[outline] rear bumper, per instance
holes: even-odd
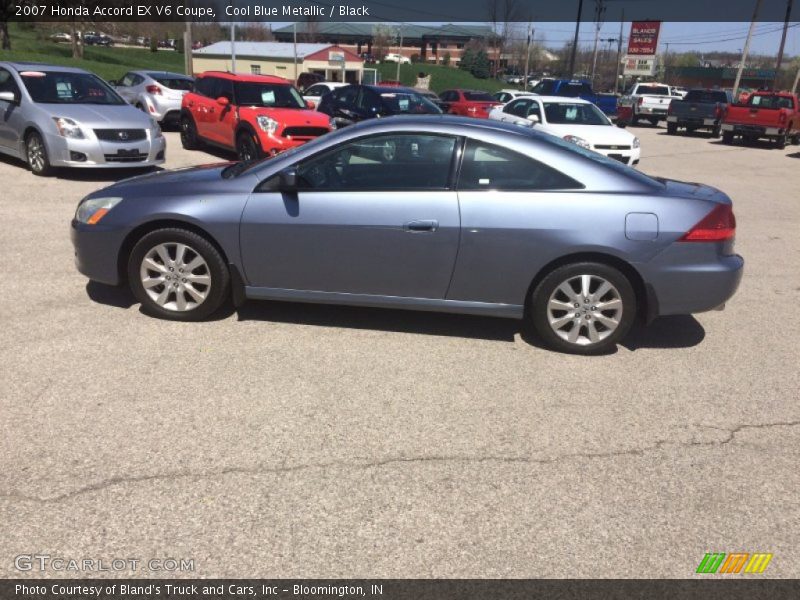
[[[651,288],[657,301],[657,316],[688,314],[697,313],[717,309],[726,303],[735,293],[743,275],[744,259],[738,255],[717,255],[715,244],[687,243],[675,243],[650,263],[637,265],[646,282]],[[696,248],[702,244],[705,248]]]
[[[726,123],[722,125],[722,131],[732,132],[736,135],[746,135],[751,136],[756,135],[760,137],[775,136],[779,136],[785,134],[785,129],[781,128],[761,126],[757,125],[731,124]]]
[[[685,125],[700,127],[716,127],[719,123],[719,119],[698,117],[686,117],[671,115],[665,120],[670,123],[675,123],[681,126],[687,126]]]

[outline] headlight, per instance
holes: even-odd
[[[640,141],[638,137],[635,137],[633,141],[632,147],[635,148],[640,148]]]
[[[58,133],[63,137],[75,139],[84,139],[84,134],[76,122],[70,118],[54,117],[53,119],[55,123]]]
[[[153,135],[153,139],[163,137],[163,133],[159,124],[155,119],[151,118],[151,128]]]
[[[100,221],[108,212],[123,199],[119,197],[106,197],[102,198],[94,198],[82,201],[79,205],[76,212],[75,219],[82,223],[93,225]]]
[[[277,121],[265,115],[257,116],[257,122],[260,128],[265,132],[269,134],[273,134],[277,129],[279,125]]]
[[[571,135],[567,135],[563,137],[564,140],[575,144],[583,148],[590,149],[590,144],[584,139],[577,136]]]
[[[337,129],[337,125],[335,120],[332,117],[329,121],[329,126],[331,130],[335,130]]]

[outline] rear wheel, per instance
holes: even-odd
[[[678,128],[678,127],[677,123],[669,122],[667,124],[667,132],[669,135],[673,135],[677,134]]]
[[[183,148],[189,150],[198,150],[201,146],[201,142],[198,136],[195,122],[190,115],[185,114],[181,116],[180,123],[180,137]]]
[[[128,280],[132,291],[146,312],[157,317],[180,321],[197,321],[206,318],[216,311],[224,302],[229,286],[229,272],[220,252],[205,238],[193,232],[176,228],[164,228],[145,234],[134,247],[128,260]]]
[[[722,140],[724,144],[732,144],[734,140],[734,137],[733,132],[729,131],[724,131],[722,135]]]
[[[655,127],[658,126],[659,120],[657,117],[650,117],[652,118],[648,118],[649,123],[653,126]]]
[[[717,126],[714,126],[711,132],[712,137],[716,138],[720,137],[721,133],[721,126],[719,125],[715,125]]]
[[[611,350],[628,332],[636,315],[636,297],[630,282],[619,270],[605,264],[592,262],[582,262],[559,267],[546,276],[534,290],[529,308],[529,316],[538,335],[547,345],[559,351],[576,354],[596,354]]]
[[[775,143],[776,147],[781,150],[785,148],[788,143],[788,135],[789,134],[785,133],[784,134],[776,138]]]
[[[254,138],[249,132],[242,132],[237,136],[236,145],[236,149],[239,160],[247,162],[263,158],[264,155],[259,143]]]
[[[48,153],[42,137],[39,133],[34,131],[29,134],[26,139],[26,159],[31,170],[34,175],[46,177],[52,175],[54,170],[50,163]]]

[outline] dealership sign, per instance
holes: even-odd
[[[627,54],[631,56],[654,56],[657,52],[658,40],[660,29],[660,21],[634,21],[631,25],[631,30],[628,45]]]
[[[626,56],[624,62],[624,75],[628,76],[647,77],[655,76],[656,66],[656,58],[653,56]]]

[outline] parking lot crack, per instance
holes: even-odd
[[[453,463],[540,464],[545,465],[574,460],[603,459],[628,456],[640,456],[669,447],[724,446],[733,443],[738,435],[747,429],[762,430],[800,425],[800,420],[754,424],[740,424],[732,427],[698,424],[694,426],[725,432],[725,436],[720,439],[704,440],[692,439],[688,441],[661,439],[648,445],[611,451],[565,453],[538,458],[530,455],[443,455],[391,457],[373,461],[366,460],[334,461],[288,465],[284,462],[278,466],[257,465],[250,467],[232,467],[211,471],[181,471],[124,477],[120,476],[108,478],[55,496],[43,497],[18,493],[0,493],[0,498],[11,500],[49,504],[62,502],[84,495],[119,486],[160,481],[175,481],[185,479],[214,479],[231,475],[253,475],[288,474],[318,469],[351,469],[374,470],[395,465]]]

